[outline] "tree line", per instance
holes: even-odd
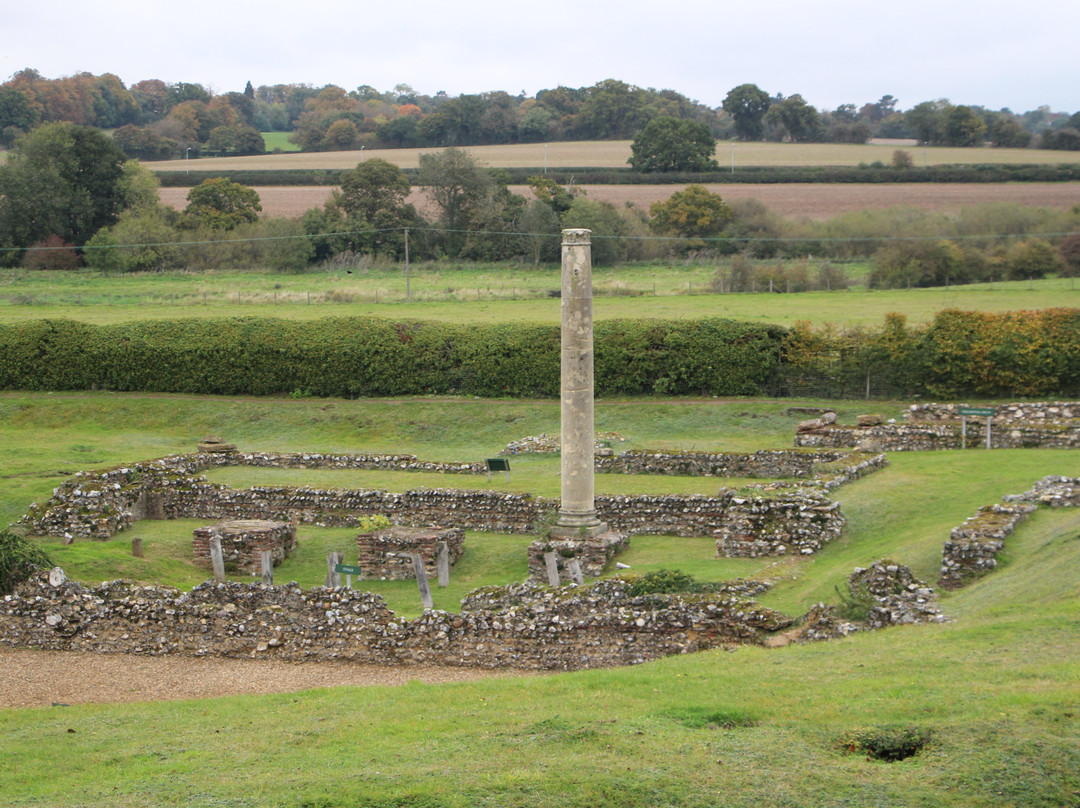
[[[221,176],[207,179],[190,189],[183,212],[160,204],[157,176],[140,163],[130,160],[100,129],[52,122],[21,138],[0,169],[0,265],[71,270],[86,265],[99,270],[128,272],[219,267],[264,267],[278,271],[301,271],[314,265],[356,265],[364,256],[393,262],[444,258],[545,264],[559,261],[560,230],[572,226],[593,231],[593,260],[598,266],[661,258],[702,262],[736,256],[716,278],[715,291],[795,291],[842,286],[844,280],[830,267],[813,275],[798,262],[775,270],[751,264],[749,259],[870,259],[872,287],[935,286],[980,281],[1080,274],[1080,205],[1067,210],[1001,204],[967,208],[954,217],[909,208],[847,213],[822,222],[785,220],[752,199],[730,204],[703,186],[691,184],[646,208],[595,201],[575,187],[541,175],[529,177],[527,196],[511,192],[506,171],[488,169],[463,149],[453,148],[422,154],[413,178],[389,161],[371,157],[341,174],[340,185],[325,203],[295,219],[263,216],[257,191]],[[432,208],[421,213],[408,201],[414,183],[425,190]],[[682,147],[693,141],[674,137]]]
[[[751,83],[731,88],[720,107],[711,108],[670,89],[641,88],[613,78],[580,88],[560,86],[530,96],[499,91],[451,96],[444,92],[421,94],[405,83],[385,92],[364,84],[351,90],[337,85],[282,84],[253,86],[250,80],[242,90],[216,94],[196,83],[141,80],[128,87],[115,75],[82,73],[52,80],[27,67],[0,86],[0,146],[10,147],[17,137],[42,124],[62,121],[112,130],[117,143],[129,157],[150,160],[214,154],[253,154],[267,151],[261,132],[288,132],[291,141],[306,151],[409,147],[439,147],[580,140],[630,139],[658,118],[697,122],[720,139],[861,143],[873,137],[914,138],[925,144],[1080,149],[1080,113],[1055,112],[1046,107],[1021,113],[937,100],[923,101],[904,111],[892,94],[863,104],[848,103],[831,110],[812,107],[801,94],[772,94]]]

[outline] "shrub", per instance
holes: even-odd
[[[24,538],[10,531],[0,531],[0,595],[8,594],[20,583],[25,580],[37,569],[53,567],[52,562],[40,547]]]
[[[692,594],[719,591],[720,585],[715,583],[698,581],[692,576],[677,570],[659,569],[640,576],[629,578],[630,585],[628,589],[628,596],[635,597],[656,594]]]
[[[57,270],[64,271],[78,269],[81,264],[81,260],[73,245],[64,241],[59,235],[52,235],[42,241],[31,246],[24,254],[22,263],[25,268],[39,270]]]

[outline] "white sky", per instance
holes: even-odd
[[[0,81],[29,66],[51,79],[80,72],[117,74],[127,86],[148,78],[199,83],[217,92],[241,91],[249,79],[253,85],[283,83],[336,84],[350,90],[365,83],[386,91],[403,82],[428,95],[444,89],[450,95],[497,90],[531,95],[560,84],[579,88],[612,77],[638,86],[672,89],[710,106],[719,106],[728,90],[741,83],[752,82],[771,94],[802,94],[811,105],[827,110],[843,103],[862,104],[892,93],[902,110],[935,98],[1022,112],[1046,104],[1056,111],[1080,112],[1079,0],[1046,0],[1032,5],[1014,0],[909,0],[903,4],[864,0],[762,0],[734,3],[711,0],[588,0],[514,4],[514,0],[413,0],[399,3],[316,0],[230,0],[132,3],[128,0],[55,0],[47,3],[11,3],[2,16],[3,46],[0,50]]]

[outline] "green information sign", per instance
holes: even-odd
[[[976,416],[991,417],[996,414],[996,409],[990,408],[960,407],[958,411],[961,416]]]
[[[361,576],[361,566],[339,564],[341,563],[335,565],[334,569],[336,573],[341,574]]]

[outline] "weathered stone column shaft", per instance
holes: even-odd
[[[593,329],[590,231],[585,229],[568,229],[563,231],[561,304],[561,506],[557,526],[565,531],[585,529],[590,532],[600,526],[594,503],[594,406]]]

